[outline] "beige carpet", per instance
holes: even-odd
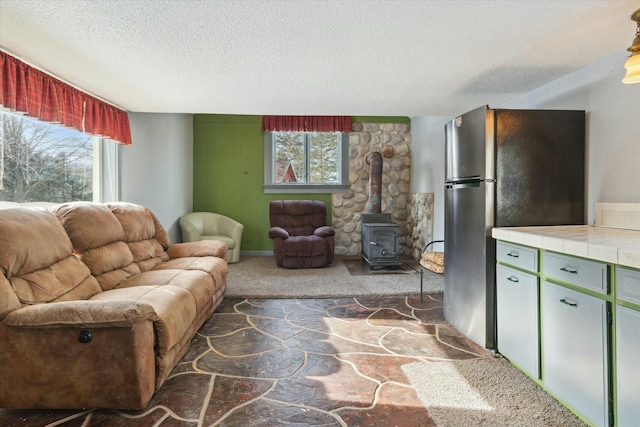
[[[416,390],[420,399],[437,425],[442,427],[459,426],[502,426],[535,427],[586,426],[581,420],[549,395],[538,385],[503,358],[434,363],[421,362],[404,365],[403,370]]]
[[[229,264],[226,297],[279,298],[331,298],[362,296],[403,295],[418,295],[420,287],[420,273],[356,275],[350,274],[341,257],[336,257],[331,265],[325,268],[311,269],[288,269],[277,267],[273,256],[242,256],[239,263]],[[425,271],[424,280],[424,293],[437,293],[443,291],[443,276]]]

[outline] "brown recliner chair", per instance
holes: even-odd
[[[299,268],[311,268],[324,267],[332,263],[334,255],[334,239],[335,231],[331,227],[326,225],[326,207],[324,202],[311,200],[286,200],[284,201],[272,201],[269,208],[270,224],[269,236],[274,242],[274,255],[278,266],[292,269]]]

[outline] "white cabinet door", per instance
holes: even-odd
[[[544,384],[548,389],[597,426],[608,426],[609,398],[608,382],[607,305],[606,301],[544,281],[542,288],[542,368]]]
[[[622,427],[637,426],[640,419],[640,370],[638,366],[640,359],[640,312],[618,305],[616,312],[616,321],[617,389],[618,410],[616,420],[616,425]]]
[[[538,278],[534,275],[526,273],[498,264],[496,274],[497,298],[497,329],[498,339],[497,343],[499,352],[534,378],[539,378],[539,344],[538,321]]]

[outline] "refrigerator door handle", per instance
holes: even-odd
[[[450,183],[446,185],[446,189],[456,189],[471,188],[475,188],[479,187],[481,182],[484,182],[482,181],[470,181],[465,182],[458,182]]]

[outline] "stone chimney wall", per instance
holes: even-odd
[[[410,196],[410,206],[408,222],[408,228],[411,232],[410,236],[409,245],[411,255],[415,260],[419,260],[422,255],[422,251],[426,244],[433,241],[433,215],[434,193],[412,193]],[[434,246],[429,248],[430,251],[435,250]]]
[[[399,243],[400,253],[405,256],[412,256],[412,232],[408,226],[411,197],[410,193],[411,139],[410,124],[398,123],[353,123],[352,131],[349,136],[349,174],[350,190],[345,193],[332,194],[332,225],[336,232],[335,241],[335,255],[361,255],[361,213],[367,213],[369,169],[365,159],[370,152],[389,152],[389,147],[394,148],[392,157],[383,157],[381,212],[391,214],[392,221],[399,226]]]

